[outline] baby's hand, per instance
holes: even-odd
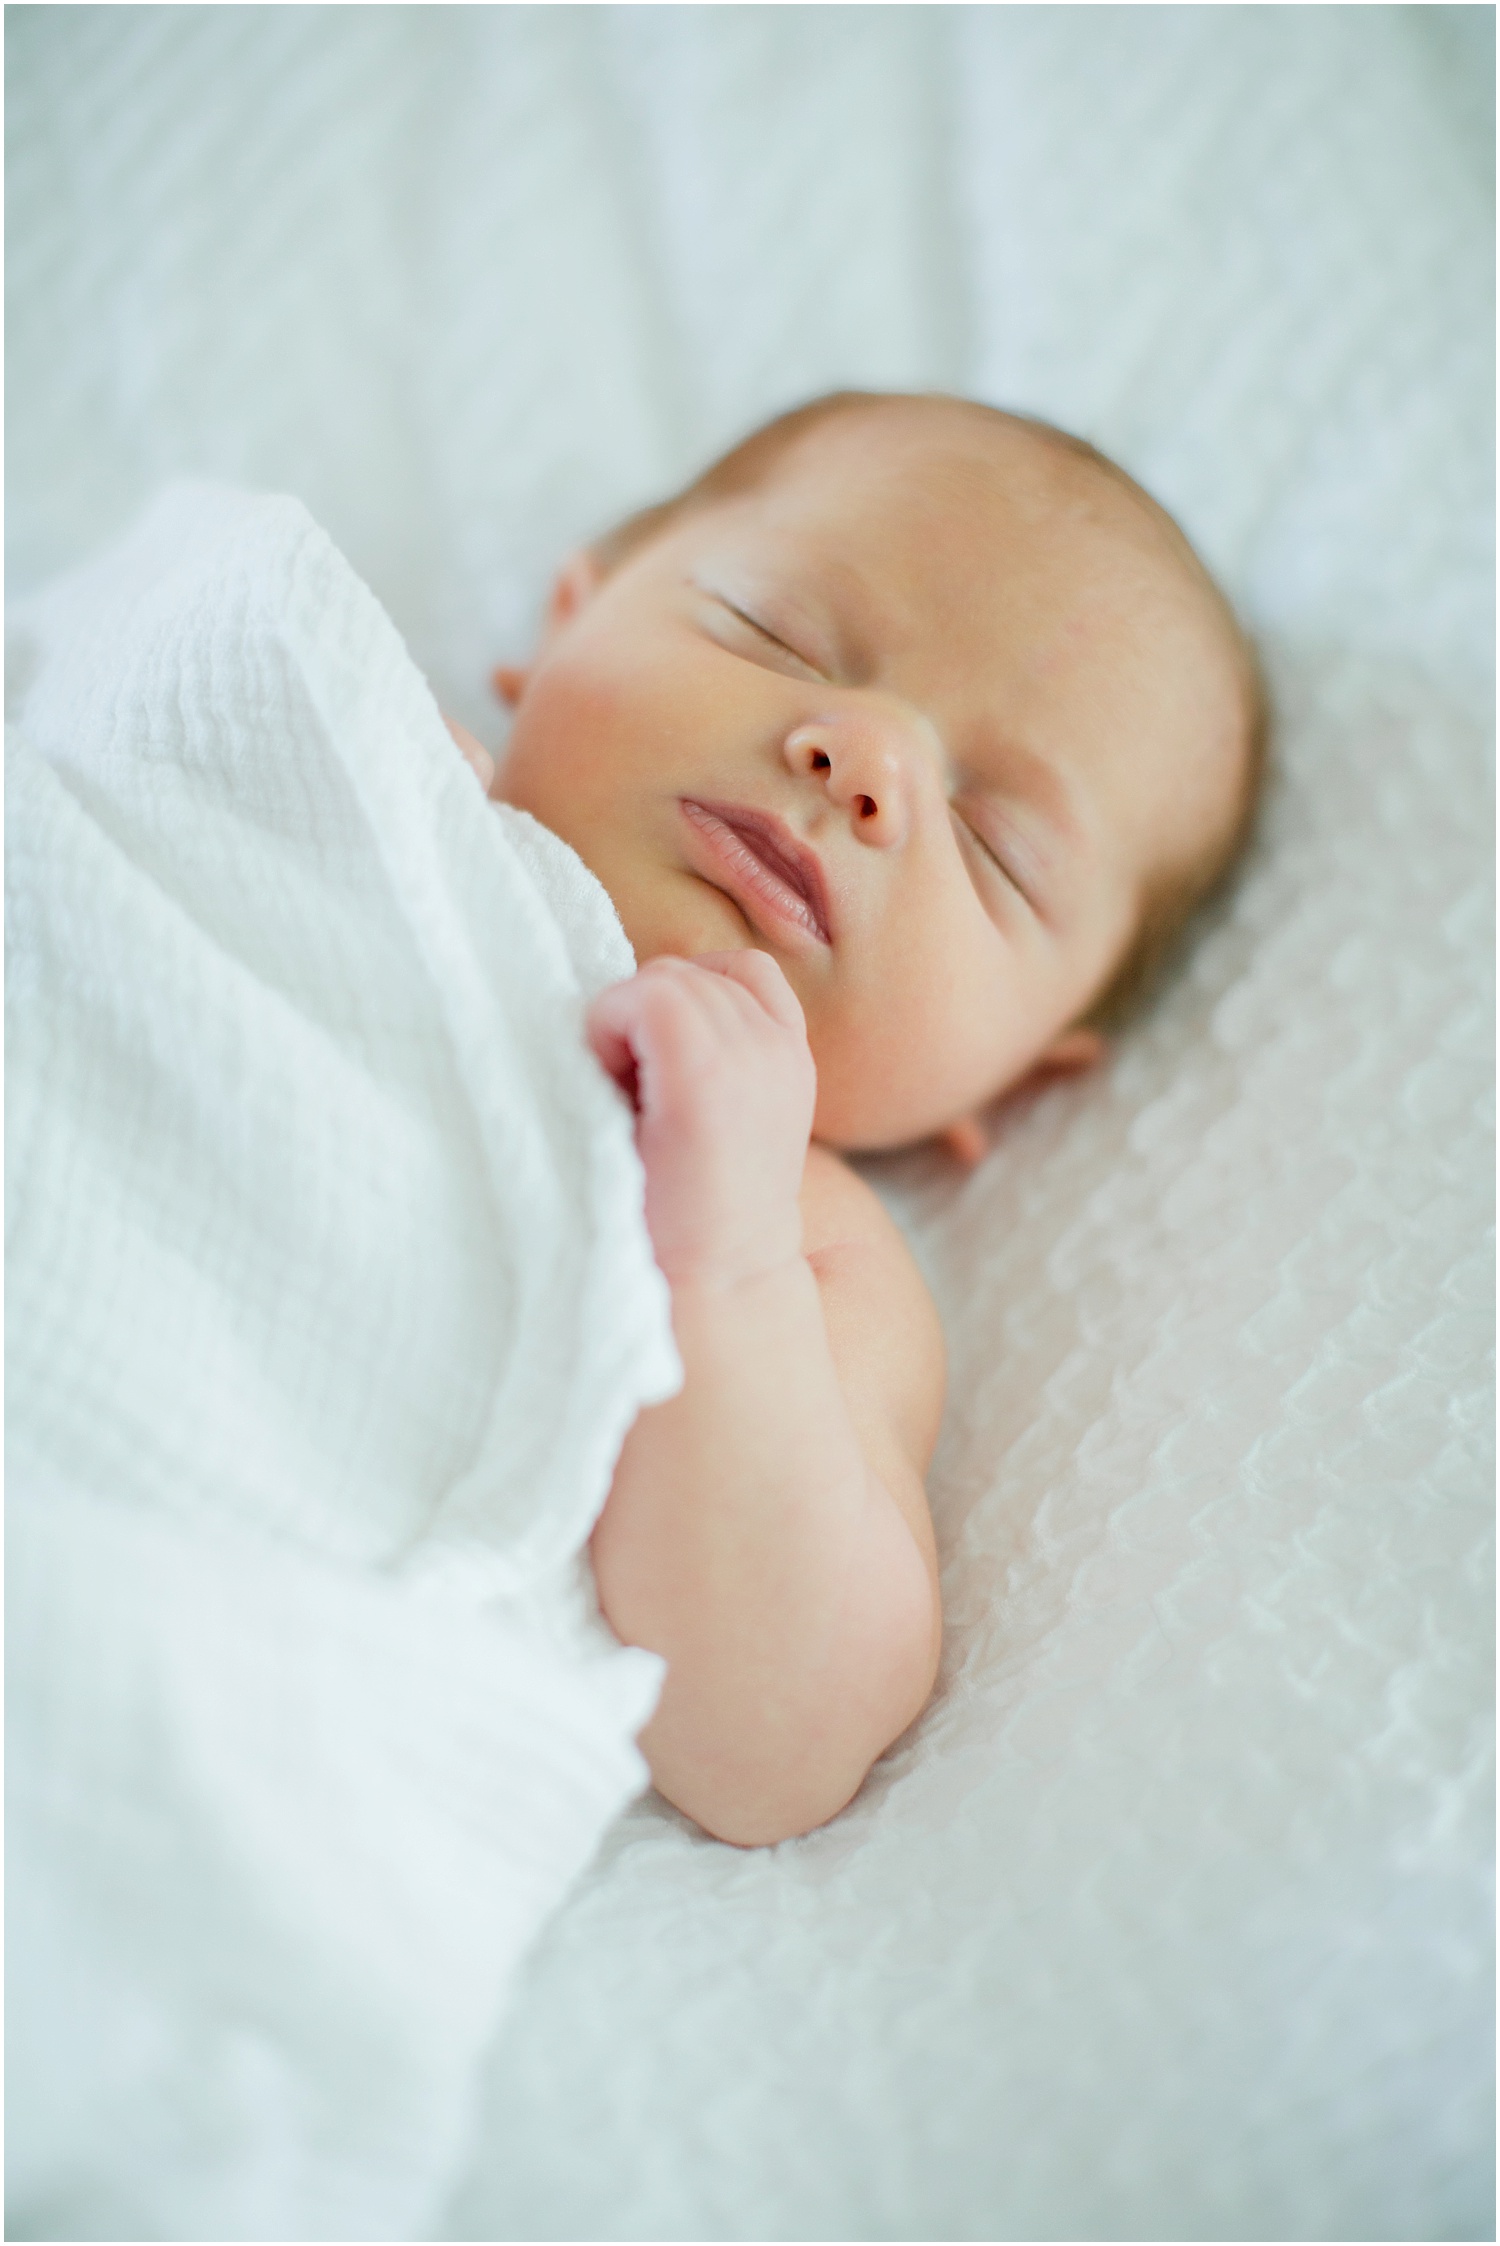
[[[691,961],[665,955],[601,994],[588,1012],[587,1031],[594,1052],[637,1108],[636,1142],[646,1169],[646,1215],[658,1263],[673,1285],[692,1280],[723,1288],[760,1275],[801,1254],[801,1224],[798,1201],[814,1111],[816,1079],[800,1004],[774,960],[749,949],[703,955]]]
[[[487,796],[494,781],[496,768],[494,757],[469,730],[445,714],[444,723]]]

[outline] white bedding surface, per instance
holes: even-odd
[[[965,1181],[916,1156],[874,1166],[932,1278],[953,1346],[952,1403],[933,1479],[950,1634],[939,1698],[832,1829],[751,1857],[712,1845],[653,1803],[631,1811],[534,1954],[489,2069],[484,2130],[443,2228],[465,2237],[1472,2237],[1490,2234],[1490,882],[1492,241],[1485,9],[696,8],[14,10],[8,21],[9,554],[13,585],[77,558],[173,472],[206,473],[298,493],[387,605],[445,706],[496,741],[486,667],[523,649],[550,567],[567,543],[664,488],[776,407],[838,384],[956,388],[1056,417],[1110,450],[1177,509],[1259,634],[1277,706],[1276,776],[1247,878],[1106,1073],[1003,1117],[991,1159]]]

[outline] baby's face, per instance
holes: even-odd
[[[893,405],[829,421],[788,452],[766,487],[688,514],[598,582],[583,565],[563,579],[541,651],[527,673],[496,793],[531,812],[575,848],[610,893],[639,959],[754,945],[777,959],[803,1005],[818,1073],[817,1136],[840,1148],[897,1146],[960,1120],[1043,1063],[1099,992],[1132,940],[1149,883],[1229,824],[1241,775],[1244,704],[1224,624],[1163,526],[1115,478],[1022,432],[993,431],[969,413]]]

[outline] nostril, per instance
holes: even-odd
[[[831,761],[827,754],[819,750],[815,750],[811,760],[811,770],[818,772],[831,770]]]
[[[868,819],[876,815],[877,807],[875,800],[866,794],[861,794],[856,799],[856,808],[861,819]]]

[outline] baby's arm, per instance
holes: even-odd
[[[746,1845],[772,1842],[820,1825],[850,1799],[878,1754],[919,1714],[935,1676],[941,1628],[934,1551],[922,1480],[941,1414],[944,1353],[935,1313],[903,1243],[870,1190],[829,1153],[807,1146],[816,1086],[798,1003],[773,961],[750,950],[693,962],[662,958],[597,1000],[589,1021],[596,1052],[636,1100],[652,1242],[669,1284],[686,1383],[678,1397],[641,1415],[627,1440],[591,1547],[603,1609],[621,1638],[665,1654],[670,1672],[642,1745],[660,1791],[718,1837]]]

